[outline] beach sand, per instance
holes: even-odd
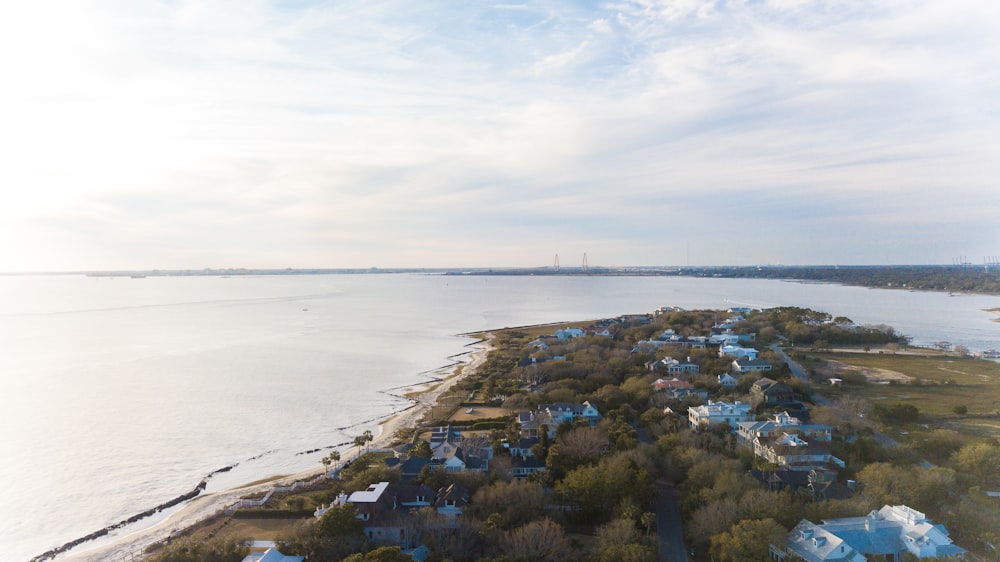
[[[181,534],[190,527],[220,512],[243,497],[256,493],[265,493],[275,484],[285,484],[312,479],[323,472],[322,467],[275,479],[266,483],[247,486],[198,496],[160,522],[146,528],[130,532],[124,528],[121,535],[110,542],[89,546],[85,543],[56,559],[89,562],[139,559],[139,555],[150,545]],[[476,349],[467,355],[467,361],[441,369],[438,380],[401,389],[403,396],[413,401],[413,406],[380,421],[378,432],[371,444],[372,448],[384,448],[392,444],[396,431],[402,428],[414,427],[435,403],[439,396],[461,378],[472,374],[482,365],[493,346],[491,333],[486,339],[470,345]],[[342,462],[353,458],[345,453]]]

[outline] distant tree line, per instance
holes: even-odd
[[[1000,294],[1000,268],[993,266],[967,266],[915,265],[911,266],[800,266],[688,268],[680,270],[678,274],[684,276],[739,278],[788,279],[839,283],[869,287],[996,294]]]

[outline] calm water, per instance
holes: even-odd
[[[454,335],[490,328],[644,313],[662,305],[696,308],[803,306],[849,317],[858,323],[888,323],[920,345],[944,339],[977,350],[1000,347],[1000,327],[984,309],[1000,307],[1000,297],[964,296],[758,280],[600,277],[464,277],[417,275],[328,275],[324,276],[124,278],[100,279],[77,276],[0,277],[0,386],[6,399],[0,413],[0,547],[10,559],[22,560],[116,522],[189,491],[212,470],[238,463],[234,471],[211,478],[208,491],[319,466],[319,456],[295,454],[347,441],[406,403],[380,391],[426,380],[431,371],[449,363],[472,340]]]

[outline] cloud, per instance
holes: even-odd
[[[952,253],[996,255],[988,246],[1000,233],[984,209],[996,208],[998,80],[992,70],[1000,45],[990,26],[1000,10],[991,2],[836,1],[830,3],[643,0],[590,5],[537,2],[497,5],[389,2],[203,3],[67,2],[43,9],[31,3],[4,7],[0,33],[9,81],[0,98],[6,199],[0,214],[6,236],[29,235],[36,242],[0,253],[7,269],[130,267],[278,266],[507,265],[549,262],[556,246],[601,248],[607,264],[648,263],[658,244],[678,233],[697,238],[704,263],[752,263],[778,254],[787,263],[946,262]],[[824,241],[821,255],[804,246],[781,253],[763,248],[804,234]],[[865,254],[875,234],[898,241],[894,256]],[[728,249],[751,221],[761,243],[736,251]],[[929,237],[965,247],[929,257],[921,245]],[[978,230],[979,237],[955,237],[956,225]]]

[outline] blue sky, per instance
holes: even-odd
[[[71,0],[11,3],[0,8],[0,59],[6,76],[0,94],[0,148],[3,152],[0,271],[230,267],[412,267],[533,266],[576,263],[586,251],[591,265],[834,264],[948,263],[961,254],[975,262],[1000,253],[1000,71],[1000,3],[991,0],[773,1],[625,0],[610,2],[326,2]]]

